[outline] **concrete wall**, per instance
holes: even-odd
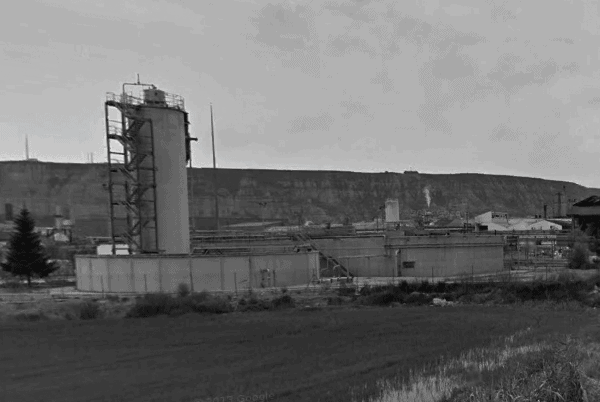
[[[504,241],[501,236],[466,236],[462,235],[442,236],[403,236],[394,232],[388,232],[387,237],[380,236],[346,237],[311,240],[323,254],[334,258],[357,277],[379,277],[412,276],[431,277],[433,268],[434,277],[452,276],[464,273],[489,273],[503,271]],[[245,243],[247,247],[259,250],[267,248],[266,242]],[[267,242],[274,248],[286,245],[294,245],[293,241],[284,240],[279,242],[275,241]],[[405,261],[415,261],[415,268],[397,269]],[[333,268],[333,265],[326,266],[326,260],[321,260],[321,268]],[[398,261],[396,254],[398,250],[402,250]],[[235,244],[225,244],[230,247]]]
[[[389,239],[388,249],[399,252],[396,258],[396,265],[398,269],[398,276],[415,277],[437,277],[452,276],[464,274],[476,274],[500,272],[504,269],[503,261],[504,257],[503,240],[495,236],[479,236],[475,237],[469,236],[413,236],[411,237],[400,237]],[[408,267],[405,263],[409,264],[414,261],[414,267]]]
[[[226,291],[254,289],[265,287],[307,285],[315,275],[318,279],[319,271],[318,252],[303,253],[239,256],[230,256],[206,257],[182,255],[160,256],[102,256],[88,255],[75,257],[77,282],[77,289],[82,291],[111,292],[133,292],[137,293],[156,292],[176,292],[180,283],[187,283],[193,291]]]

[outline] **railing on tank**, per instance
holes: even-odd
[[[146,104],[142,96],[137,96],[130,92],[130,93],[117,94],[109,91],[106,95],[106,101],[111,101],[133,106],[142,105]],[[185,110],[184,105],[184,99],[179,95],[167,93],[164,93],[165,97],[165,102],[167,107],[176,109],[181,110]]]

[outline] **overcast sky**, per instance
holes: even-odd
[[[137,72],[143,81],[184,97],[190,114],[192,135],[200,138],[193,146],[193,166],[211,166],[209,102],[214,103],[218,167],[365,171],[370,172],[414,170],[432,173],[474,172],[530,176],[571,181],[600,188],[600,46],[600,20],[597,0],[529,0],[525,1],[443,0],[299,0],[275,1],[259,0],[145,1],[23,0],[11,3],[10,12],[0,13],[0,160],[24,159],[24,135],[29,134],[30,157],[51,161],[85,162],[92,151],[96,161],[106,161],[103,101],[107,92],[119,92],[123,82],[133,81]]]

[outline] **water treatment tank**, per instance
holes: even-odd
[[[156,181],[156,232],[151,229],[142,230],[142,237],[146,244],[151,244],[155,233],[158,239],[158,249],[169,254],[188,254],[190,250],[188,193],[186,161],[186,115],[181,98],[166,93],[156,88],[144,90],[144,102],[140,105],[138,113],[142,117],[150,120],[152,124],[144,124],[140,130],[140,141],[145,141],[153,135],[154,151],[154,162]],[[152,171],[143,171],[143,177],[137,180],[150,184],[152,183]],[[151,167],[151,159],[147,159],[142,163]]]

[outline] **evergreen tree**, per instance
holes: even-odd
[[[0,264],[3,270],[15,276],[22,278],[27,278],[28,286],[31,286],[31,279],[35,277],[42,278],[46,277],[59,268],[54,263],[50,263],[44,251],[39,235],[34,231],[35,227],[35,223],[28,210],[24,207],[15,220],[15,228],[10,240],[5,263]]]

